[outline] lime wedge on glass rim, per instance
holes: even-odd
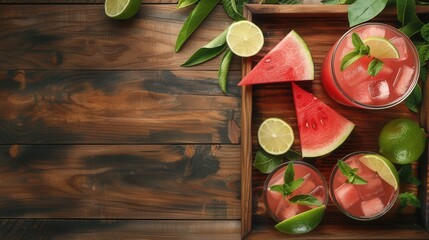
[[[326,207],[325,204],[321,206],[317,207],[304,212],[300,213],[281,222],[275,225],[275,228],[281,232],[291,234],[301,234],[309,232],[318,226],[322,219],[324,215]]]
[[[140,10],[141,0],[106,0],[104,5],[105,9],[105,14],[109,17],[116,19],[128,19],[132,17]]]
[[[359,159],[361,162],[363,164],[373,171],[378,173],[379,176],[396,190],[398,187],[399,180],[399,176],[397,171],[393,164],[392,165],[391,161],[380,155],[376,154],[367,154],[365,155],[360,157]]]

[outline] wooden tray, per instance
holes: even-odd
[[[428,162],[428,155],[426,151],[418,163],[413,164],[414,172],[422,182],[420,187],[409,185],[401,185],[401,191],[410,191],[418,194],[422,205],[420,209],[408,207],[401,213],[394,211],[395,207],[380,219],[368,222],[361,222],[345,217],[330,201],[323,222],[313,231],[307,234],[294,236],[281,234],[274,229],[274,223],[265,212],[261,197],[262,187],[266,176],[251,166],[256,152],[259,148],[256,138],[256,130],[265,118],[272,117],[279,117],[291,124],[295,131],[296,138],[292,149],[299,151],[299,137],[290,83],[259,85],[242,88],[242,218],[242,238],[253,239],[297,238],[302,239],[352,239],[367,238],[376,239],[412,238],[429,239],[429,219]],[[292,29],[298,32],[308,45],[312,54],[315,66],[315,81],[302,82],[298,84],[356,124],[355,129],[345,143],[328,156],[323,158],[309,159],[303,159],[312,163],[322,172],[327,180],[332,168],[338,159],[353,151],[361,150],[378,151],[377,137],[383,125],[392,119],[401,117],[420,121],[426,132],[428,132],[427,116],[428,108],[425,102],[420,114],[410,112],[404,104],[385,110],[372,111],[356,109],[339,105],[327,96],[321,85],[320,78],[320,69],[324,56],[337,39],[349,29],[347,18],[347,6],[317,5],[266,5],[250,4],[245,7],[246,17],[258,25],[262,30],[266,39],[264,47],[256,57],[245,59],[243,63],[243,76],[249,72],[252,67]],[[396,9],[387,9],[373,21],[397,25],[396,14]],[[426,16],[429,11],[428,7],[419,7],[418,11]]]

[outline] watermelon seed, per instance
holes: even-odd
[[[266,60],[265,58],[265,63],[267,63],[271,62],[271,58],[267,58]]]

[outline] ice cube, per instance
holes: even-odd
[[[386,80],[373,80],[375,81],[370,81],[368,85],[368,89],[370,97],[375,100],[384,100],[388,98],[390,94],[390,91],[389,86]]]
[[[372,102],[373,101],[370,95],[368,88],[368,82],[364,82],[364,83],[358,85],[354,87],[352,92],[348,92],[351,96],[353,98],[358,102],[363,104],[367,104]]]
[[[354,87],[366,81],[369,77],[365,66],[359,62],[358,65],[351,67],[346,68],[343,72],[344,82],[350,87]]]
[[[401,59],[406,59],[407,57],[407,49],[406,44],[404,38],[400,37],[395,37],[389,40],[395,47],[398,51],[400,60]]]
[[[402,95],[406,93],[408,89],[411,82],[411,79],[414,73],[414,69],[408,66],[404,65],[399,70],[393,83],[393,87],[395,92],[400,95]]]
[[[291,203],[287,200],[285,199],[281,201],[280,201],[276,209],[275,215],[281,220],[287,219],[294,216],[299,213],[300,209],[298,204]]]
[[[335,196],[337,200],[341,205],[344,209],[347,209],[356,203],[360,200],[359,195],[355,187],[355,185],[349,183],[345,183],[338,187],[335,191]]]
[[[359,193],[361,199],[363,200],[367,200],[384,194],[383,184],[381,178],[377,175],[379,174],[374,174],[370,175],[364,176],[360,176],[365,179],[367,182],[367,184],[360,185],[356,185],[356,188]]]
[[[293,195],[304,194],[308,194],[315,189],[316,185],[311,179],[311,174],[309,173],[303,177],[304,181],[301,186],[296,189],[293,193]]]
[[[324,187],[322,186],[318,186],[314,188],[309,194],[313,196],[319,200],[319,201],[323,203],[324,202],[325,194]]]
[[[370,217],[375,215],[383,211],[384,207],[385,207],[382,201],[379,197],[377,197],[366,201],[362,201],[361,204],[361,208],[363,213],[366,217]]]
[[[362,40],[363,40],[369,37],[385,37],[386,33],[386,30],[382,27],[374,26],[370,26],[372,27],[368,27],[361,32],[360,36]]]

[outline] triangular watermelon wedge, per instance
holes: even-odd
[[[293,30],[283,38],[270,52],[266,54],[256,66],[239,82],[238,86],[267,83],[282,82],[301,80],[314,80],[314,67],[311,54],[304,40]]]
[[[310,93],[304,90],[296,84],[292,82],[293,95],[300,137],[301,148],[303,157],[316,157],[325,155],[331,152],[338,147],[345,141],[352,131],[355,125],[350,121],[335,111]]]

